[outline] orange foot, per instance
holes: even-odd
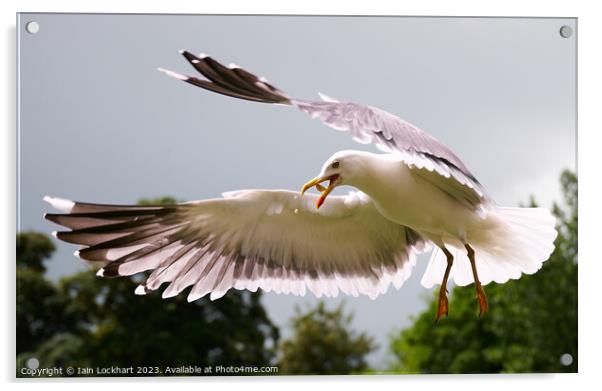
[[[448,300],[446,290],[445,288],[442,288],[439,293],[438,310],[437,308],[436,322],[438,322],[444,315],[447,316],[448,314]]]
[[[477,297],[477,301],[479,305],[479,317],[481,317],[485,315],[488,311],[488,303],[486,295],[483,288],[479,282],[478,284],[476,284]]]

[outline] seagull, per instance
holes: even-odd
[[[189,287],[188,302],[208,295],[212,301],[219,298],[232,288],[300,295],[309,290],[317,296],[335,297],[339,292],[353,296],[366,295],[373,299],[386,292],[391,284],[398,290],[410,275],[418,253],[433,250],[421,283],[426,289],[440,283],[436,320],[448,315],[447,283],[451,280],[462,287],[474,282],[480,317],[489,311],[483,286],[491,282],[503,283],[537,271],[553,252],[556,234],[555,219],[547,209],[502,207],[497,205],[465,165],[450,149],[426,132],[394,115],[376,107],[333,99],[320,93],[321,101],[294,99],[268,82],[233,63],[226,67],[206,54],[196,56],[187,51],[180,52],[202,77],[195,77],[160,68],[161,72],[197,87],[227,96],[256,102],[294,107],[336,130],[347,132],[360,144],[373,143],[381,152],[340,151],[333,154],[323,165],[318,175],[303,186],[300,192],[285,190],[242,190],[224,193],[223,197],[168,205],[111,205],[87,203],[46,196],[44,200],[62,213],[47,213],[45,218],[68,229],[52,233],[60,240],[82,246],[74,254],[99,269],[96,275],[104,277],[129,276],[146,271],[146,279],[134,291],[140,296],[156,290],[166,283],[162,298],[174,297]],[[346,196],[329,195],[334,189],[344,185],[356,188]],[[314,187],[318,194],[306,192]]]

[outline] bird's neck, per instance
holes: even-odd
[[[354,176],[349,180],[348,184],[360,190],[373,198],[377,198],[380,189],[386,181],[391,171],[399,170],[400,161],[392,155],[382,154],[366,154],[360,161]]]

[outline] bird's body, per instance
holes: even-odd
[[[502,283],[511,278],[520,278],[521,272],[534,273],[553,250],[552,243],[556,235],[553,225],[555,220],[545,208],[511,208],[499,207],[490,199],[482,199],[477,205],[468,201],[467,191],[477,197],[476,190],[464,186],[458,187],[454,179],[435,174],[427,169],[412,168],[397,154],[379,154],[357,151],[342,151],[333,155],[325,165],[319,177],[328,177],[332,170],[328,163],[334,161],[340,162],[339,172],[343,183],[354,187],[365,193],[374,204],[376,211],[389,221],[411,229],[440,249],[445,248],[455,252],[455,258],[463,262],[456,264],[452,277],[459,285],[466,285],[472,281],[470,277],[470,261],[462,251],[467,244],[473,247],[482,258],[481,282],[486,283],[493,281]],[[445,266],[442,253],[435,249],[430,264],[434,266],[423,277],[423,284],[429,286],[443,277]]]
[[[479,229],[478,226],[484,222],[476,210],[472,210],[431,182],[423,178],[419,171],[410,169],[398,156],[390,154],[378,154],[356,151],[353,153],[364,161],[362,173],[356,178],[347,181],[348,184],[362,191],[372,198],[378,211],[386,218],[398,224],[407,226],[430,238],[452,239],[461,240],[466,239],[469,230]],[[428,213],[424,212],[428,205]]]
[[[482,285],[495,281],[501,283],[537,271],[553,250],[555,220],[547,210],[539,208],[505,208],[497,206],[476,178],[452,151],[433,137],[411,124],[378,108],[349,102],[340,102],[322,95],[322,102],[292,99],[266,81],[234,65],[226,67],[206,55],[195,56],[187,52],[181,53],[207,80],[162,70],[169,75],[199,87],[233,97],[259,102],[294,106],[335,129],[349,132],[360,143],[372,142],[385,153],[338,151],[324,164],[319,175],[304,186],[301,194],[285,190],[243,190],[223,194],[225,198],[197,201],[174,205],[132,206],[89,204],[47,197],[47,201],[64,213],[45,215],[48,219],[71,230],[55,233],[59,239],[83,246],[76,253],[79,257],[102,267],[98,274],[105,277],[130,275],[149,270],[153,271],[135,292],[143,295],[167,283],[163,296],[171,297],[192,286],[188,299],[195,300],[207,294],[213,299],[219,298],[231,288],[255,290],[259,288],[280,293],[305,294],[307,288],[317,295],[335,296],[339,291],[354,296],[364,294],[374,298],[392,286],[399,288],[409,276],[417,254],[432,245],[436,246],[421,283],[427,288],[441,282],[437,320],[448,311],[446,285],[449,278],[462,286],[474,281],[481,314],[488,310]],[[336,186],[353,186],[360,191],[344,196],[328,196]],[[321,195],[303,194],[314,186]]]

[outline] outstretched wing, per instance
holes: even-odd
[[[335,296],[339,291],[352,295],[364,294],[373,298],[386,291],[391,283],[398,289],[410,274],[415,260],[414,252],[423,249],[425,242],[417,233],[406,227],[392,223],[378,213],[369,197],[362,193],[333,197],[318,211],[314,206],[317,196],[308,194],[302,197],[292,191],[276,190],[246,190],[223,194],[224,198],[164,206],[121,206],[88,204],[47,197],[46,201],[65,213],[45,215],[47,219],[70,229],[54,234],[58,239],[83,246],[75,253],[82,259],[102,265],[98,275],[109,277],[131,275],[148,270],[152,271],[144,283],[137,288],[136,293],[143,294],[158,289],[164,282],[169,284],[162,297],[173,297],[191,285],[188,301],[196,300],[210,293],[211,299],[219,298],[231,288],[255,291],[258,287],[267,291],[304,295],[307,287],[317,296]]]
[[[455,187],[454,181],[467,188],[461,192],[471,192],[478,201],[474,207],[483,202],[490,201],[482,186],[464,164],[450,149],[426,132],[394,115],[378,108],[351,102],[341,102],[320,94],[322,101],[311,101],[291,98],[264,79],[254,75],[234,64],[225,66],[205,54],[196,56],[186,51],[180,51],[183,55],[197,71],[201,73],[207,80],[200,79],[159,68],[159,70],[171,76],[202,88],[228,96],[264,103],[281,104],[295,106],[313,118],[317,118],[327,125],[337,130],[349,132],[354,140],[362,144],[373,143],[382,151],[399,154],[405,163],[419,172],[434,172],[444,178],[437,178],[435,182],[445,183],[445,187]],[[449,194],[457,199],[459,194]]]

